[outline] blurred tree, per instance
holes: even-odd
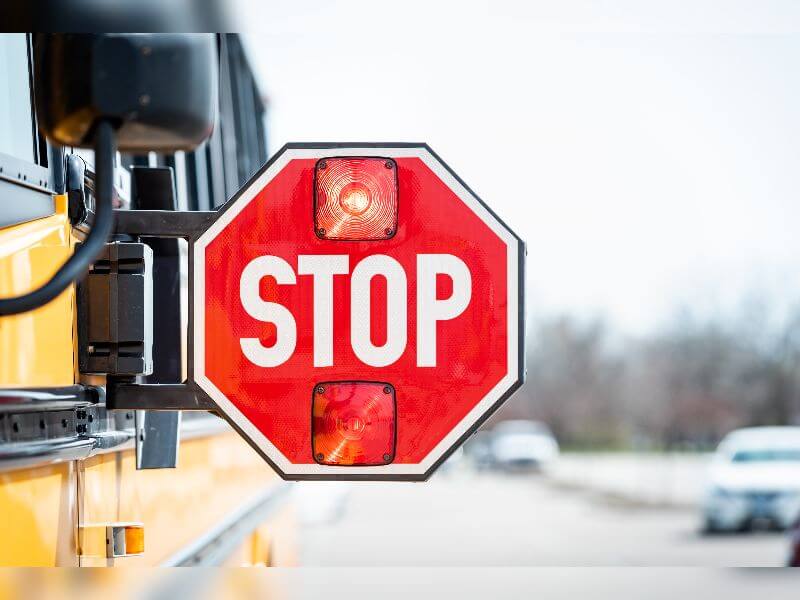
[[[529,405],[529,416],[547,422],[561,442],[590,447],[619,445],[624,439],[625,421],[620,401],[624,370],[623,362],[608,350],[606,327],[600,320],[582,324],[566,318],[539,324],[532,333],[532,342],[528,350],[528,383],[521,399]]]
[[[770,325],[771,314],[763,302],[747,302],[731,320],[698,321],[682,310],[667,328],[641,339],[618,339],[600,318],[586,323],[566,316],[539,320],[531,326],[528,337],[528,382],[494,419],[523,418],[544,420],[564,445],[576,447],[618,447],[709,448],[733,428],[754,425],[780,425],[800,422],[800,307],[779,325]]]

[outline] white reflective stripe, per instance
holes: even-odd
[[[349,255],[299,255],[298,260],[298,275],[313,275],[313,317],[314,347],[313,354],[315,367],[333,366],[333,275],[344,275],[349,273]]]
[[[437,355],[437,322],[452,319],[461,314],[470,303],[472,289],[471,274],[465,263],[455,256],[448,254],[419,254],[417,258],[417,367],[435,367]],[[448,275],[452,281],[452,294],[448,299],[437,300],[437,274]]]
[[[354,352],[359,359],[366,364],[375,367],[382,367],[394,363],[405,350],[407,338],[407,283],[404,268],[394,259],[385,255],[372,255],[360,261],[353,271],[351,279],[351,344]],[[386,279],[386,342],[381,346],[375,346],[371,340],[371,279],[377,275],[383,275]]]
[[[263,347],[259,338],[240,338],[240,344],[244,355],[255,365],[263,367],[272,367],[280,365],[290,358],[295,349],[297,335],[295,318],[287,308],[277,303],[264,301],[261,297],[259,289],[262,278],[266,276],[273,276],[278,284],[295,284],[295,275],[291,266],[281,258],[273,256],[260,256],[250,261],[243,271],[240,280],[240,299],[245,311],[252,317],[261,321],[274,323],[277,331],[276,342],[271,348]]]

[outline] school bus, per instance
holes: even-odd
[[[179,240],[109,238],[129,243],[125,255],[108,245],[90,271],[68,284],[55,298],[32,309],[0,316],[0,565],[51,566],[186,565],[292,565],[296,558],[295,519],[291,490],[221,418],[213,413],[115,409],[106,405],[108,381],[121,375],[151,384],[179,379],[186,352],[186,249]],[[0,230],[0,299],[23,295],[43,284],[87,241],[98,215],[95,197],[104,177],[91,150],[53,143],[44,134],[34,81],[39,59],[37,35],[0,33]],[[266,106],[240,39],[233,34],[211,36],[218,73],[213,134],[192,150],[116,152],[113,171],[115,209],[211,210],[229,198],[267,159]],[[61,100],[60,83],[50,70],[53,103]],[[140,306],[144,289],[158,310]],[[82,56],[61,56],[79,70]]]

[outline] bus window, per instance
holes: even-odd
[[[4,83],[0,87],[0,152],[31,162],[35,162],[31,96],[29,71],[27,34],[15,33],[13,34],[0,34],[0,81]]]

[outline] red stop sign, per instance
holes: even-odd
[[[288,144],[220,210],[215,222],[194,242],[194,380],[217,404],[226,417],[283,477],[291,479],[426,479],[523,381],[523,243],[427,146],[414,144]]]

